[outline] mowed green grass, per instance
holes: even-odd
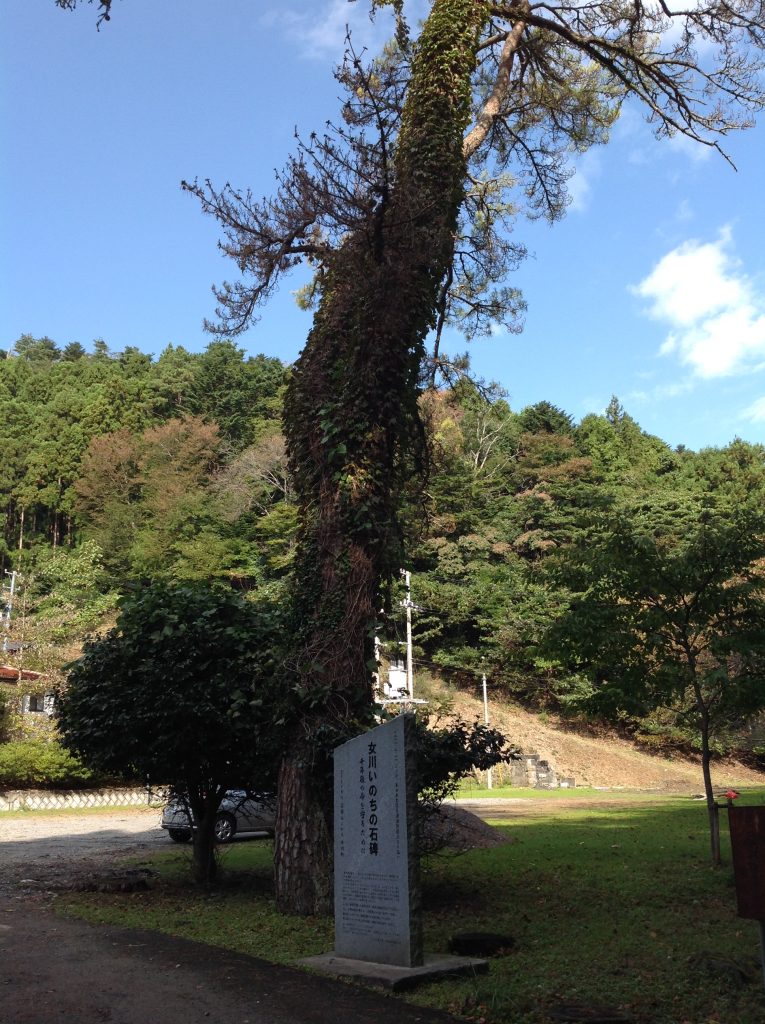
[[[547,790],[509,786],[500,786],[489,789],[470,780],[462,783],[457,794],[457,800],[480,800],[503,799],[544,801],[581,800],[607,802],[617,800],[621,802],[638,801],[655,803],[678,799],[670,794],[643,790],[632,790],[617,788],[574,787]]]
[[[548,1019],[546,1011],[558,1003],[598,1004],[620,1009],[642,1024],[763,1024],[765,1013],[757,923],[737,918],[724,811],[722,815],[726,866],[716,871],[710,867],[705,805],[686,799],[610,807],[560,808],[551,800],[548,812],[497,824],[512,842],[497,848],[429,858],[423,865],[425,946],[430,951],[446,951],[452,933],[463,930],[500,931],[514,937],[514,947],[492,961],[489,975],[428,985],[405,997],[419,1004],[439,1007],[474,1021],[540,1024]],[[59,910],[91,920],[166,931],[284,963],[332,947],[332,920],[281,918],[275,911],[271,881],[272,844],[260,841],[236,844],[224,851],[222,885],[209,897],[186,887],[187,850],[168,850],[150,863],[160,874],[151,892],[119,895],[80,894],[58,897]],[[725,962],[751,970],[751,980],[742,984],[732,981]],[[741,802],[761,803],[765,793],[746,793]],[[708,964],[711,957],[722,963],[722,972]]]

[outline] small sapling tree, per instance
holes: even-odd
[[[552,645],[566,662],[587,679],[589,689],[582,704],[601,713],[642,715],[661,707],[672,709],[695,731],[699,739],[713,863],[720,864],[719,826],[710,770],[714,739],[720,730],[757,712],[765,705],[765,515],[760,510],[700,507],[679,502],[619,510],[567,557],[567,580],[577,592],[568,610],[551,632]]]
[[[86,643],[82,657],[69,667],[68,686],[58,699],[58,723],[64,744],[90,767],[103,772],[138,778],[185,795],[193,822],[193,857],[195,881],[208,886],[215,878],[214,823],[225,790],[240,787],[274,788],[278,763],[283,751],[276,642],[279,621],[273,609],[249,603],[233,594],[200,587],[155,586],[123,602],[117,624],[109,633]]]

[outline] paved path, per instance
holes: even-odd
[[[158,827],[159,810],[129,809],[89,815],[40,815],[0,818],[0,1024],[275,1024],[450,1024],[454,1019],[445,1014],[412,1007],[395,998],[319,976],[152,931],[125,930],[58,918],[47,906],[46,888],[56,889],[80,875],[113,867],[126,856],[170,845],[166,833]]]
[[[0,1020],[5,1024],[194,1024],[455,1024],[449,1015],[408,1005],[393,997],[227,951],[149,931],[125,930],[58,918],[49,911],[17,899],[0,899]]]

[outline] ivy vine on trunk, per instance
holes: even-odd
[[[293,801],[280,800],[276,853],[277,898],[281,909],[300,914],[330,911],[331,834],[328,795],[313,784],[312,748],[329,718],[341,729],[350,721],[363,719],[371,704],[372,635],[381,582],[396,568],[400,555],[396,519],[396,494],[401,452],[417,444],[417,384],[427,334],[435,320],[439,287],[449,268],[466,173],[463,139],[470,115],[471,84],[478,36],[488,8],[474,0],[442,0],[435,4],[418,43],[401,123],[392,184],[366,223],[347,239],[328,271],[314,324],[289,386],[285,406],[285,426],[291,463],[302,514],[296,573],[296,620],[300,625],[297,670],[300,688],[312,705],[299,722],[292,752],[282,761],[279,794],[301,792],[299,817]],[[293,884],[310,866],[312,875],[326,879],[310,892]],[[326,695],[317,706],[316,693]]]

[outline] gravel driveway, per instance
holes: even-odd
[[[160,809],[156,808],[125,808],[93,813],[32,813],[23,817],[0,815],[0,893],[44,891],[69,887],[96,873],[110,870],[124,857],[151,853],[170,846],[166,832],[159,827]],[[507,820],[531,814],[549,814],[554,808],[548,800],[506,799],[459,800],[460,806],[482,818]],[[624,800],[616,797],[611,801],[559,800],[553,805],[559,809],[568,804],[582,810],[589,807],[624,806]]]
[[[11,892],[20,889],[56,888],[99,869],[110,867],[115,860],[124,856],[150,852],[168,845],[166,832],[159,827],[160,809],[123,808],[97,813],[81,814],[33,814],[23,817],[0,816],[0,892]]]

